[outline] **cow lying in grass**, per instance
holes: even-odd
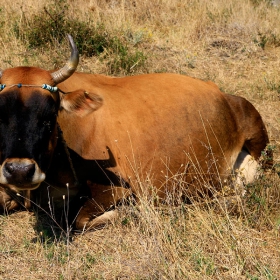
[[[257,171],[259,158],[269,141],[266,129],[261,117],[252,104],[243,98],[222,93],[215,84],[176,74],[151,74],[119,78],[75,72],[78,62],[78,51],[70,35],[71,57],[64,67],[54,72],[32,67],[17,67],[1,71],[0,76],[1,88],[0,99],[0,180],[2,195],[0,202],[8,211],[18,207],[19,203],[15,202],[14,193],[35,190],[36,198],[43,206],[50,199],[56,207],[61,207],[65,202],[63,197],[72,202],[72,209],[83,207],[77,212],[77,228],[92,227],[115,215],[114,205],[129,196],[136,198],[144,194],[150,193],[156,196],[158,201],[165,201],[168,193],[176,192],[180,188],[184,197],[203,196],[221,188],[223,181],[231,176],[236,168],[245,171],[245,183],[253,180]],[[88,201],[79,200],[78,197],[89,197]],[[24,204],[29,207],[28,198]]]

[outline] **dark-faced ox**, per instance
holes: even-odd
[[[49,199],[57,206],[64,204],[63,195],[68,195],[73,207],[79,204],[79,198],[85,192],[89,199],[85,201],[77,215],[76,228],[91,227],[114,216],[113,206],[126,197],[131,196],[137,199],[141,195],[154,195],[159,200],[166,201],[168,195],[177,191],[190,198],[203,195],[221,187],[224,181],[237,169],[242,170],[245,183],[253,180],[257,171],[258,161],[269,140],[265,126],[260,115],[251,103],[241,97],[225,94],[214,84],[182,75],[172,74],[150,74],[119,78],[75,72],[78,62],[78,51],[70,35],[71,57],[63,68],[53,72],[33,67],[17,67],[1,71],[0,114],[0,179],[2,194],[0,201],[7,210],[17,207],[19,203],[15,201],[14,194],[18,192],[26,193],[37,188],[36,196],[41,198],[43,205]]]

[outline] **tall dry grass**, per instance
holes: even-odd
[[[36,213],[20,212],[0,217],[0,279],[190,279],[280,279],[280,255],[279,234],[280,222],[280,196],[278,175],[268,173],[248,188],[244,198],[233,197],[224,199],[220,197],[212,201],[199,204],[155,207],[148,199],[142,198],[141,211],[133,205],[121,208],[119,220],[101,230],[75,235],[70,238],[64,232],[54,231],[51,223],[46,225]],[[130,50],[139,49],[147,58],[144,64],[130,69],[129,74],[160,72],[176,72],[216,82],[223,91],[245,97],[255,105],[262,115],[267,126],[271,141],[275,148],[275,161],[279,163],[279,145],[280,117],[279,104],[280,82],[279,74],[280,64],[280,7],[269,5],[270,1],[246,0],[227,1],[223,0],[208,1],[204,0],[109,0],[53,1],[49,0],[39,1],[32,0],[14,1],[2,0],[0,4],[0,60],[2,69],[22,65],[33,65],[48,69],[60,66],[68,57],[68,45],[54,40],[47,47],[31,48],[24,36],[35,30],[33,15],[41,15],[43,21],[48,18],[44,6],[49,11],[54,4],[63,4],[67,9],[61,11],[68,18],[85,22],[93,28],[103,26],[106,36],[115,36],[127,44]],[[112,74],[111,62],[115,54],[89,56],[82,55],[79,70],[94,73]],[[120,68],[114,75],[126,75],[129,70]],[[48,30],[41,31],[48,36]]]

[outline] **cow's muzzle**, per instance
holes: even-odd
[[[19,190],[29,190],[36,189],[39,185],[45,178],[45,173],[41,171],[37,164],[34,160],[30,159],[25,159],[12,158],[10,159],[6,159],[3,163],[1,167],[0,178],[0,183],[4,185],[9,185],[14,187]]]

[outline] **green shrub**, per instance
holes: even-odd
[[[109,48],[112,43],[112,39],[107,33],[102,25],[95,26],[90,22],[82,22],[76,19],[69,19],[66,14],[67,10],[67,6],[63,6],[62,13],[61,10],[60,5],[55,6],[45,7],[43,11],[38,14],[32,16],[24,19],[24,27],[18,25],[21,23],[16,22],[14,28],[17,37],[23,41],[27,42],[29,48],[46,48],[58,43],[60,44],[65,39],[65,35],[68,33],[72,35],[81,54],[88,57],[102,53],[107,48]]]
[[[111,57],[107,63],[110,73],[115,74],[122,72],[123,69],[125,73],[131,73],[135,70],[134,69],[144,65],[146,58],[146,57],[142,52],[137,50],[131,51],[130,51],[128,46],[123,44],[119,39],[115,37],[113,40],[111,47],[111,53],[110,57]]]
[[[143,53],[135,48],[135,46],[131,46],[125,38],[119,39],[116,35],[112,35],[106,30],[102,24],[95,24],[89,21],[87,22],[76,19],[70,18],[67,14],[68,7],[65,0],[61,0],[55,4],[47,6],[38,14],[31,16],[30,18],[24,17],[23,23],[15,22],[14,29],[16,36],[28,45],[28,48],[34,49],[38,48],[43,49],[48,49],[63,42],[67,33],[72,35],[76,44],[80,54],[87,57],[98,56],[102,54],[102,58],[105,64],[107,64],[110,74],[127,73],[131,73],[136,69],[144,65],[146,57]]]

